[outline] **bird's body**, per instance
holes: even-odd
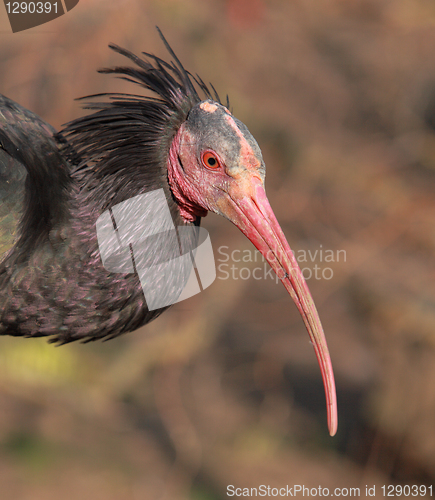
[[[101,261],[95,229],[96,220],[107,204],[109,191],[96,196],[90,185],[98,180],[88,173],[74,172],[75,167],[69,159],[65,146],[56,135],[53,129],[28,111],[4,97],[0,100],[2,125],[6,122],[8,137],[15,128],[21,132],[24,122],[23,117],[30,119],[33,131],[27,132],[22,144],[28,144],[25,159],[16,150],[16,158],[9,156],[2,138],[3,150],[1,150],[2,186],[14,185],[3,195],[2,204],[8,211],[2,221],[2,241],[9,246],[0,265],[0,334],[31,336],[50,335],[54,341],[67,342],[79,339],[94,340],[135,330],[157,316],[162,310],[148,311],[138,276],[134,273],[119,274],[107,271]],[[32,164],[39,171],[41,158],[46,168],[35,182],[39,190],[37,200],[31,203],[24,167]],[[181,216],[172,201],[174,217],[182,224]],[[34,147],[44,144],[44,152]],[[14,232],[16,237],[14,246],[12,236]],[[7,224],[6,217],[14,221]]]
[[[102,214],[110,212],[115,229],[113,208],[136,197],[159,190],[166,201],[173,227],[197,227],[209,210],[230,219],[254,244],[266,258],[292,297],[301,313],[315,348],[325,385],[330,433],[334,434],[337,425],[334,379],[323,331],[315,307],[298,266],[268,203],[264,190],[265,167],[258,145],[244,124],[237,120],[201,80],[187,73],[163,38],[175,63],[169,64],[150,54],[143,60],[116,46],[111,47],[134,62],[136,67],[121,67],[101,72],[118,74],[154,93],[157,97],[111,93],[109,102],[87,104],[94,112],[70,123],[59,133],[34,114],[5,97],[0,96],[0,334],[31,337],[46,336],[59,343],[113,337],[138,328],[158,316],[166,307],[148,308],[141,280],[135,267],[133,272],[111,272],[103,262],[97,226]],[[158,288],[169,285],[158,278],[153,285]],[[193,249],[196,239],[192,235],[189,245]],[[154,247],[150,244],[144,249],[150,254]],[[145,211],[140,216],[145,219],[151,215]],[[163,235],[163,228],[157,227],[156,232]]]

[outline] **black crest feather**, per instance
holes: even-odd
[[[158,28],[157,29],[173,61],[167,62],[153,54],[143,53],[144,59],[114,44],[108,45],[111,49],[127,58],[134,63],[133,67],[124,66],[100,69],[100,73],[116,75],[120,78],[138,85],[154,95],[143,95],[119,93],[94,94],[79,99],[88,100],[99,98],[107,98],[106,102],[87,102],[84,108],[95,112],[68,123],[60,134],[72,148],[69,155],[74,155],[73,162],[76,166],[74,176],[85,176],[87,183],[94,181],[90,186],[94,196],[100,196],[101,179],[105,179],[104,185],[107,189],[109,179],[113,190],[112,196],[106,197],[108,203],[118,202],[131,195],[130,182],[137,186],[139,181],[145,190],[149,189],[150,179],[160,179],[166,175],[166,160],[173,137],[193,106],[205,99],[210,99],[220,102],[219,96],[212,85],[212,92],[201,78],[192,76],[183,66]]]

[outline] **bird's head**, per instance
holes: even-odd
[[[86,105],[96,112],[70,123],[63,133],[83,160],[77,174],[88,175],[88,190],[95,198],[104,200],[113,205],[151,188],[163,187],[171,199],[175,198],[177,214],[186,222],[194,222],[211,211],[229,219],[248,237],[269,263],[284,285],[301,313],[320,365],[326,393],[329,431],[334,436],[337,426],[337,412],[334,376],[324,333],[312,298],[299,267],[270,206],[264,190],[265,167],[259,146],[245,125],[234,117],[220,101],[215,89],[213,94],[199,77],[194,77],[186,71],[162,35],[163,42],[176,63],[169,63],[146,52],[147,61],[124,49],[111,45],[114,50],[133,61],[136,67],[117,67],[100,71],[104,73],[116,74],[156,94],[158,98],[123,94],[110,94],[111,102]],[[205,94],[205,101],[200,98],[197,88]]]
[[[207,100],[194,105],[172,142],[168,158],[168,176],[171,189],[179,205],[181,214],[186,221],[194,221],[197,216],[204,216],[209,211],[222,215],[235,224],[251,241],[266,259],[286,288],[299,310],[305,323],[321,369],[326,394],[329,431],[334,436],[337,427],[336,398],[333,372],[325,337],[315,305],[296,260],[269,204],[264,188],[265,166],[259,146],[245,125],[234,117],[225,106],[211,100]]]
[[[236,200],[250,193],[258,185],[263,185],[265,176],[265,168],[260,148],[244,124],[232,116],[228,109],[222,105],[210,100],[200,102],[194,106],[181,126],[171,145],[168,161],[168,172],[171,189],[178,202],[182,216],[188,221],[194,221],[197,215],[203,215],[210,210],[233,221],[232,208]]]

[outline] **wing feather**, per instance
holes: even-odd
[[[0,149],[0,262],[13,245],[16,240],[18,227],[23,209],[25,182],[27,173],[25,167],[18,161],[14,159],[5,151]]]

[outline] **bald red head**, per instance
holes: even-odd
[[[334,376],[325,337],[314,303],[298,265],[268,202],[264,189],[265,167],[260,148],[246,126],[231,115],[227,108],[208,99],[194,106],[179,129],[171,145],[168,161],[168,176],[171,189],[178,202],[181,214],[186,222],[192,222],[212,211],[229,219],[246,235],[264,256],[276,273],[298,307],[308,331],[321,369],[326,395],[329,432],[334,435],[337,428],[337,411]]]

